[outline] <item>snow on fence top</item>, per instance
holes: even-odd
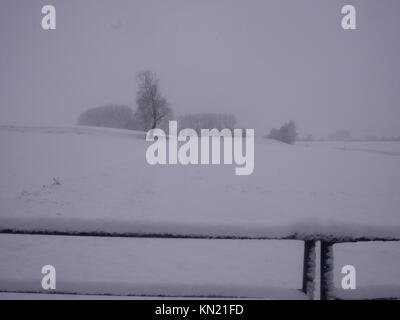
[[[0,230],[70,233],[89,233],[106,234],[194,236],[199,237],[329,239],[344,241],[376,239],[396,239],[400,237],[400,159],[396,155],[363,152],[351,149],[349,142],[346,150],[333,149],[320,143],[306,146],[292,146],[256,137],[255,148],[255,172],[249,176],[234,176],[229,165],[184,166],[180,165],[151,166],[145,161],[146,142],[142,133],[111,129],[80,127],[62,128],[1,126],[0,131],[0,148],[2,152],[0,168]],[[396,149],[398,143],[392,142]]]

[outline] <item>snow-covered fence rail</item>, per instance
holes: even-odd
[[[334,244],[350,242],[381,241],[400,241],[400,237],[353,237],[349,236],[343,237],[338,237],[314,234],[310,235],[300,235],[295,233],[287,236],[282,237],[274,236],[270,237],[266,236],[259,237],[244,236],[234,237],[236,236],[216,235],[211,236],[205,235],[177,234],[145,233],[125,233],[96,231],[90,232],[55,231],[43,230],[33,230],[5,229],[0,229],[0,234],[46,235],[51,236],[69,236],[82,237],[86,236],[95,237],[118,237],[141,238],[164,238],[187,239],[206,239],[245,240],[295,240],[304,241],[303,270],[303,278],[301,291],[310,299],[314,298],[316,271],[316,242],[320,242],[320,300],[335,299],[333,280],[333,248]]]

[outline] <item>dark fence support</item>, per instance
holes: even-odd
[[[321,300],[328,300],[333,298],[333,292],[334,288],[333,281],[333,242],[329,242],[327,241],[321,240],[321,262],[320,297]]]
[[[311,301],[314,297],[314,291],[315,285],[314,281],[315,277],[316,263],[315,240],[304,240],[304,250],[303,273],[303,281],[302,290],[308,297]]]

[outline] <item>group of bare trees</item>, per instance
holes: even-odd
[[[107,105],[90,109],[84,112],[79,117],[78,124],[81,125],[107,127],[136,130],[147,131],[154,128],[161,128],[167,131],[168,125],[168,121],[173,119],[173,113],[165,97],[161,94],[159,86],[159,80],[154,72],[149,71],[145,71],[137,74],[138,88],[136,99],[136,103],[137,107],[135,111],[128,106],[122,105]],[[216,128],[220,130],[225,128],[232,129],[236,126],[236,117],[230,114],[208,113],[200,113],[198,114],[190,114],[179,117],[178,122],[180,128],[191,128],[199,132],[202,129],[211,129]]]
[[[172,111],[167,101],[160,91],[159,86],[159,81],[155,73],[149,71],[145,71],[137,74],[138,86],[138,90],[136,98],[137,109],[134,112],[129,106],[112,104],[90,109],[82,113],[78,119],[78,124],[81,125],[107,127],[136,130],[147,130],[158,127],[160,128],[165,127],[169,119],[172,119],[173,115]]]
[[[128,129],[131,127],[134,114],[133,110],[129,106],[109,104],[104,106],[99,107],[90,109],[84,112],[79,116],[78,121],[78,125],[83,125],[101,127],[119,128],[124,129]]]
[[[268,138],[277,140],[285,143],[292,144],[294,143],[297,137],[297,133],[296,126],[294,121],[289,121],[281,126],[279,129],[273,128],[270,132],[266,137]]]
[[[107,105],[90,109],[80,115],[78,121],[78,125],[97,126],[136,130],[147,131],[155,128],[168,129],[168,121],[173,119],[173,113],[165,97],[161,94],[159,86],[159,80],[155,73],[151,71],[145,71],[137,74],[138,88],[136,99],[137,108],[134,112],[129,106],[121,105]],[[231,114],[209,113],[201,113],[197,114],[190,114],[178,117],[179,129],[186,128],[190,128],[196,130],[199,134],[201,129],[216,129],[221,130],[227,128],[233,130],[236,125],[236,117]],[[296,126],[293,120],[283,125],[278,129],[272,129],[267,137],[291,144],[295,141],[297,137]]]
[[[122,105],[107,105],[90,109],[84,112],[79,116],[78,123],[80,125],[108,127],[126,129],[147,131],[156,128],[168,129],[168,121],[173,119],[173,113],[165,97],[161,94],[159,86],[159,80],[155,73],[150,71],[145,71],[137,74],[138,88],[136,99],[136,103],[137,107],[135,111],[128,106]],[[233,130],[236,125],[236,117],[231,114],[207,113],[200,113],[198,114],[190,114],[179,117],[178,122],[180,128],[190,128],[196,130],[199,134],[201,129],[216,129],[221,130],[227,128]],[[281,126],[279,129],[273,128],[267,137],[291,144],[295,141],[297,136],[296,126],[293,120]]]

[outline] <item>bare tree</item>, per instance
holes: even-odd
[[[161,127],[162,122],[171,117],[172,117],[172,112],[166,100],[161,94],[159,90],[158,81],[156,74],[150,71],[145,71],[138,74],[137,77],[139,88],[136,100],[137,106],[137,110],[134,117],[141,123],[142,129],[146,130],[153,129],[157,127]]]

